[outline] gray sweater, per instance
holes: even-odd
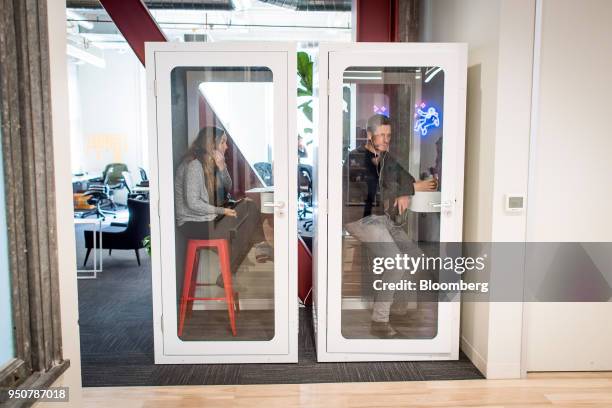
[[[217,207],[210,203],[210,197],[206,187],[204,172],[201,163],[197,160],[193,160],[189,162],[183,161],[176,170],[174,185],[175,201],[175,214],[177,225],[180,226],[187,222],[196,222],[211,221],[224,212],[224,207]],[[233,185],[227,167],[222,171],[217,172],[217,185],[222,185],[225,191],[229,191]]]

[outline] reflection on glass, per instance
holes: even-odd
[[[436,278],[436,273],[417,270],[414,276],[406,269],[390,265],[378,268],[375,273],[373,266],[382,259],[394,259],[398,256],[418,257],[422,255],[436,256],[438,252],[440,225],[439,213],[432,212],[429,202],[439,201],[442,182],[442,136],[444,72],[437,67],[390,68],[386,67],[350,67],[344,72],[343,155],[342,309],[341,328],[344,337],[354,339],[430,339],[437,335],[437,294],[406,290],[409,281],[418,284],[417,279]],[[384,284],[396,284],[396,290],[382,290]]]
[[[271,340],[274,336],[274,272],[273,213],[268,205],[274,201],[273,160],[273,93],[272,72],[266,67],[179,67],[172,71],[172,138],[174,165],[174,205],[176,226],[177,334],[183,341],[222,340]]]
[[[2,151],[0,151],[0,367],[15,356],[13,333],[11,291],[8,244],[6,211],[6,205],[4,183],[4,172]]]

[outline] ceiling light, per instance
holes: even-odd
[[[253,6],[251,0],[232,0],[232,2],[234,6],[234,10],[237,11],[244,11],[249,9]]]
[[[372,76],[368,77],[356,76],[344,76],[343,79],[346,80],[380,80],[383,78],[379,76],[378,77]]]
[[[380,74],[383,72],[380,70],[347,70],[343,72],[346,74],[348,73],[353,74]]]

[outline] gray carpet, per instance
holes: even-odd
[[[150,258],[141,250],[142,266],[138,267],[133,251],[116,251],[109,257],[107,251],[104,257],[104,271],[96,280],[79,280],[79,314],[83,386],[89,387],[108,386],[147,386],[170,385],[306,383],[475,379],[484,378],[463,354],[459,361],[431,362],[321,363],[317,363],[314,345],[312,320],[310,310],[300,308],[299,364],[179,365],[154,365]],[[77,232],[77,259],[82,263],[84,255],[82,232]]]

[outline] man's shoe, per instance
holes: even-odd
[[[400,333],[396,330],[387,322],[379,322],[371,321],[370,333],[374,336],[383,339],[391,339],[400,337]]]
[[[410,301],[408,302],[400,303],[394,302],[391,307],[390,311],[390,315],[397,317],[405,316],[411,311],[415,311],[418,309],[418,305],[416,301]]]

